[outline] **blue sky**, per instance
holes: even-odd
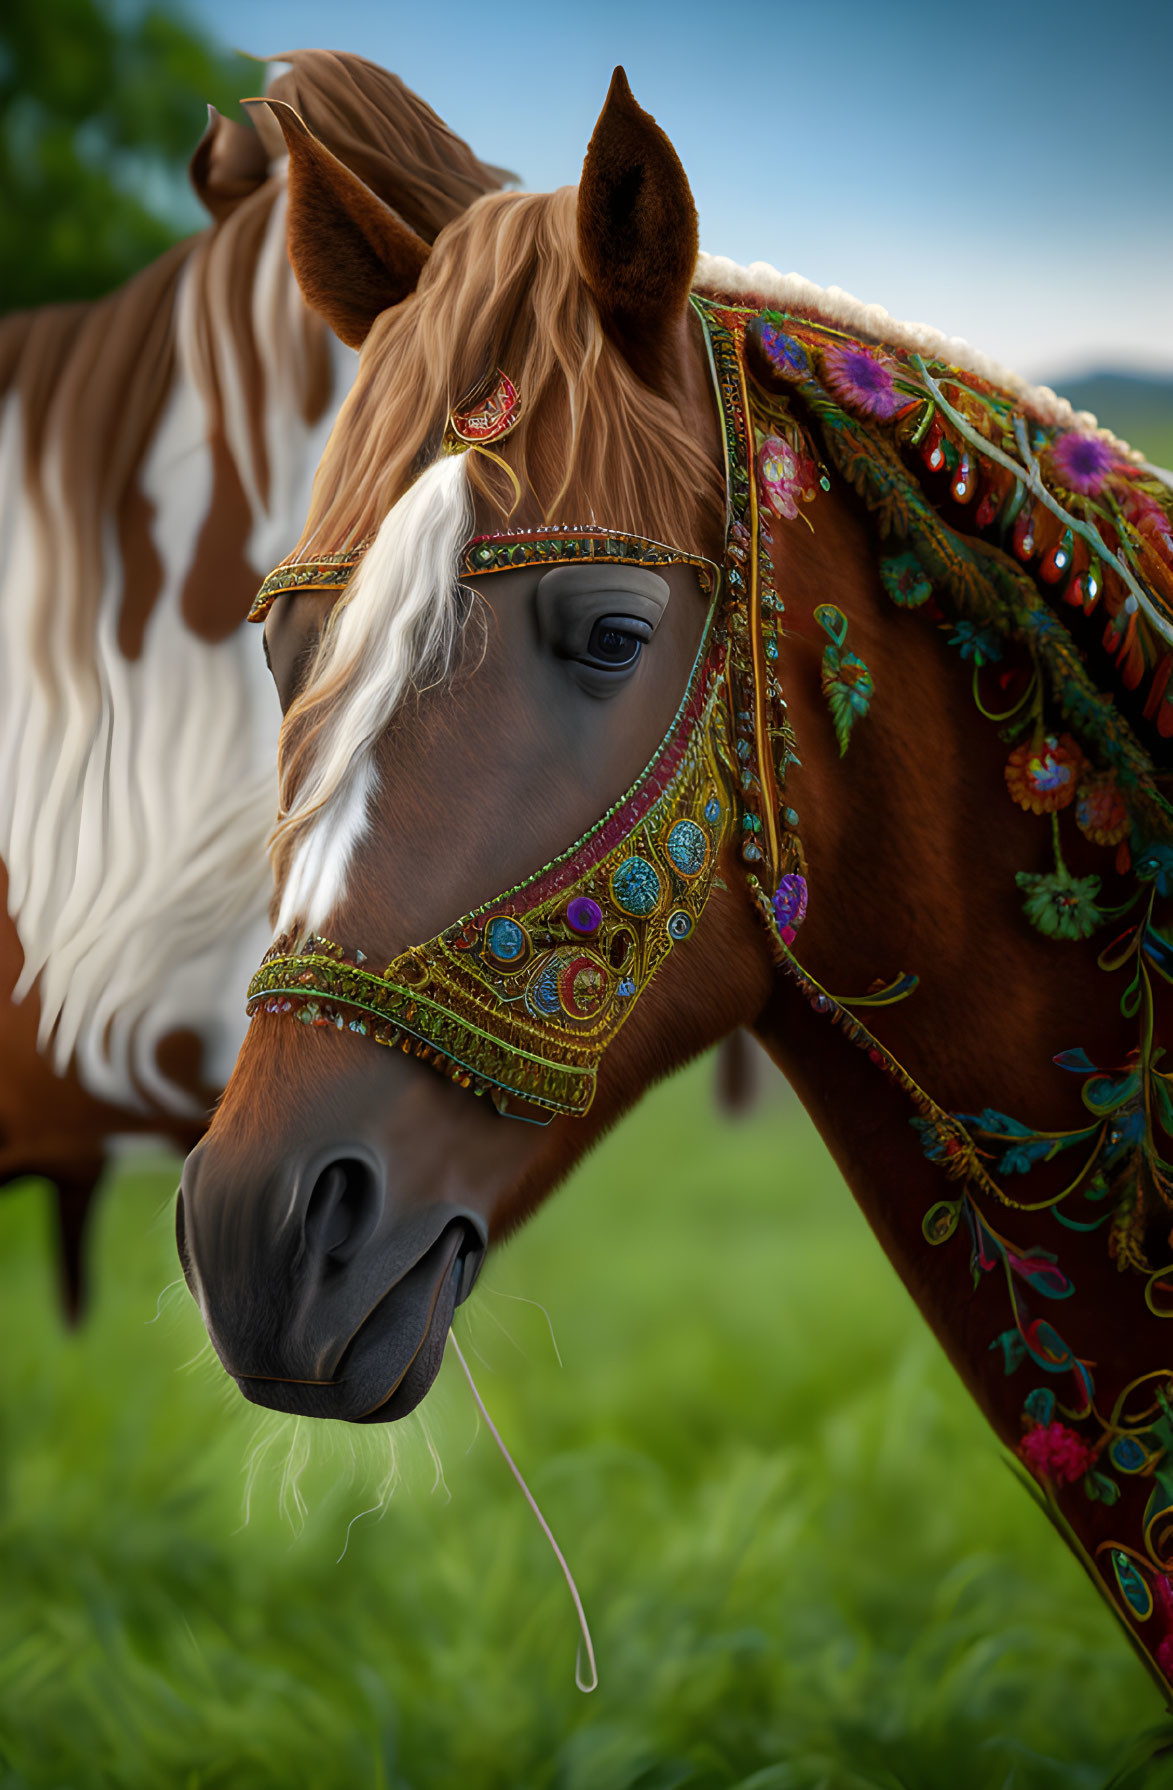
[[[744,261],[761,259],[882,304],[897,317],[925,319],[1033,377],[1072,375],[1103,365],[1173,372],[1173,2],[1158,0],[930,4],[911,1],[733,5],[724,0],[599,0],[593,4],[466,0],[190,0],[185,9],[227,43],[262,54],[308,45],[356,50],[395,70],[487,159],[516,169],[529,188],[574,182],[614,64],[624,63],[637,98],[664,126],[680,153],[698,203],[703,247]]]

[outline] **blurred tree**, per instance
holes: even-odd
[[[206,125],[206,101],[230,112],[239,98],[260,86],[262,71],[255,63],[225,53],[193,27],[158,6],[133,11],[105,0],[6,0],[0,12],[0,309],[96,296],[112,288],[202,221],[203,214],[186,184],[185,166]]]

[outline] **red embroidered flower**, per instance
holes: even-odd
[[[1129,828],[1128,812],[1114,777],[1109,774],[1099,774],[1081,785],[1076,798],[1075,815],[1076,823],[1087,838],[1097,845],[1106,846],[1117,845],[1127,835]]]
[[[1037,1425],[1026,1433],[1018,1445],[1017,1453],[1036,1479],[1052,1481],[1059,1484],[1069,1484],[1081,1478],[1092,1468],[1093,1452],[1078,1434],[1057,1420],[1048,1425]]]
[[[1120,502],[1124,515],[1143,537],[1147,537],[1156,551],[1168,560],[1173,560],[1173,521],[1166,508],[1156,497],[1129,483],[1121,491]]]
[[[1020,807],[1040,815],[1057,811],[1068,806],[1075,797],[1078,777],[1084,762],[1078,743],[1068,733],[1057,737],[1050,735],[1038,740],[1028,740],[1014,749],[1005,768],[1005,777],[1010,796]]]

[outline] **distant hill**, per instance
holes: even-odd
[[[1105,370],[1074,379],[1047,379],[1047,383],[1079,409],[1094,412],[1101,425],[1110,429],[1157,464],[1167,468],[1173,465],[1173,376],[1132,374]]]

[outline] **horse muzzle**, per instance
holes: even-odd
[[[289,1414],[378,1423],[403,1417],[421,1401],[438,1373],[455,1308],[472,1292],[488,1246],[488,1227],[479,1213],[446,1200],[397,1211],[380,1151],[362,1142],[270,1171],[246,1202],[234,1200],[212,1140],[206,1140],[188,1160],[177,1204],[177,1240],[183,1269],[222,1364],[250,1401]]]

